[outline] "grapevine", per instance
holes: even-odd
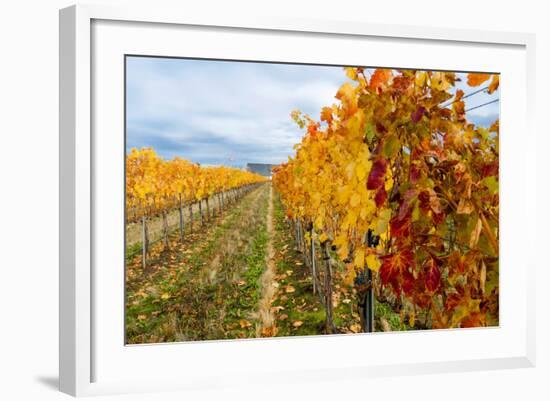
[[[371,271],[377,296],[391,299],[412,327],[421,315],[424,328],[439,328],[498,325],[499,211],[499,119],[487,129],[469,122],[466,116],[463,90],[454,88],[459,78],[452,72],[377,69],[369,78],[363,68],[345,68],[350,81],[342,85],[336,95],[338,103],[322,109],[319,122],[295,110],[291,115],[299,127],[306,131],[293,156],[274,170],[273,183],[284,204],[289,219],[311,227],[307,235],[316,235],[324,250],[329,244],[346,270],[346,285],[359,284],[367,269]],[[488,82],[487,93],[493,93],[499,87],[499,75],[483,74],[467,74],[467,84],[474,88]],[[330,309],[331,297],[325,299]]]
[[[179,207],[180,199],[184,204],[208,199],[214,195],[249,185],[266,181],[265,177],[240,169],[222,166],[210,167],[202,167],[197,164],[177,157],[171,160],[164,160],[158,156],[152,148],[144,148],[140,150],[132,149],[126,158],[126,200],[127,222],[139,221],[142,216],[152,216],[160,214],[165,211]]]

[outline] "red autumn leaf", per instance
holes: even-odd
[[[388,132],[385,126],[379,122],[377,122],[376,125],[376,129],[380,134],[384,134]]]
[[[420,177],[420,169],[416,163],[411,163],[411,166],[409,174],[409,178],[411,182],[413,184],[417,182]]]
[[[414,291],[416,282],[414,277],[412,273],[407,269],[405,269],[402,273],[402,284],[401,284],[403,292],[407,295],[411,295]]]
[[[397,94],[402,94],[406,92],[410,88],[413,81],[413,77],[401,76],[397,76],[393,79],[392,88],[394,89]]]
[[[386,159],[382,158],[378,158],[374,163],[369,174],[367,185],[367,189],[371,190],[375,190],[383,186],[385,173],[386,173],[387,163]]]
[[[307,130],[310,135],[315,136],[319,127],[319,123],[312,123],[308,125]]]
[[[451,118],[452,114],[452,111],[450,109],[444,108],[439,110],[439,114],[444,118],[447,119]]]
[[[445,303],[445,308],[447,311],[451,311],[455,309],[460,303],[462,296],[458,293],[451,293],[453,294],[448,295],[446,300]]]
[[[445,213],[433,213],[432,216],[432,220],[434,224],[434,225],[438,225],[442,223],[445,219],[446,217]]]
[[[498,175],[499,169],[499,165],[498,160],[491,163],[487,164],[486,164],[482,167],[482,171],[481,174],[483,178],[488,177],[486,176]]]
[[[464,91],[460,89],[458,89],[455,94],[454,102],[455,101],[459,101],[463,98],[464,94]]]
[[[380,270],[380,275],[383,285],[391,284],[394,289],[398,292],[401,290],[402,284],[406,280],[406,288],[410,291],[413,287],[412,282],[413,278],[408,269],[413,266],[414,260],[414,256],[412,252],[409,248],[404,248],[393,254],[384,257]]]
[[[387,198],[387,193],[384,186],[381,186],[376,193],[375,198],[375,202],[377,207],[379,207],[382,205],[383,205]]]
[[[424,107],[420,106],[418,106],[415,111],[411,112],[411,119],[414,123],[418,123],[420,121],[424,114],[426,110]]]
[[[460,327],[465,328],[476,327],[480,327],[485,326],[485,315],[478,312],[473,312],[475,313],[472,313],[461,321]]]
[[[410,235],[411,216],[407,215],[404,219],[399,219],[397,215],[390,220],[390,230],[391,236],[398,238],[399,237],[406,237]]]
[[[392,73],[390,69],[376,69],[372,76],[370,80],[369,87],[372,89],[378,90],[379,89],[386,85],[389,80],[391,79],[392,75]]]
[[[429,195],[430,194],[426,191],[422,191],[419,195],[418,198],[420,203],[419,204],[421,209],[426,212],[430,210]]]
[[[408,189],[405,193],[399,209],[398,219],[402,220],[408,215],[412,212],[412,208],[417,198],[417,193],[416,189]]]
[[[426,288],[431,292],[435,292],[439,288],[441,277],[441,273],[439,268],[435,260],[432,258],[426,262],[424,266],[425,270],[425,280]]]

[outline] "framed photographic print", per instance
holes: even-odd
[[[533,366],[534,362],[534,259],[529,239],[513,232],[534,228],[534,133],[531,128],[534,43],[532,35],[375,25],[363,23],[266,19],[231,20],[139,9],[75,6],[60,11],[60,178],[61,182],[60,341],[60,390],[75,395],[216,387],[277,378],[283,381],[339,378]]]

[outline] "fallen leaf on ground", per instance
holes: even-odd
[[[240,324],[241,328],[246,328],[252,326],[252,324],[248,321],[244,319],[242,319],[239,322],[239,326]]]
[[[261,332],[261,335],[264,337],[272,337],[276,335],[278,330],[277,331],[277,327],[273,326],[269,326],[271,327],[264,327]]]
[[[287,293],[291,293],[295,292],[295,288],[293,286],[289,285],[285,287],[285,292]]]
[[[292,325],[296,328],[301,327],[299,326],[303,325],[303,321],[301,321],[297,320],[299,321],[294,321]]]
[[[354,324],[350,326],[350,330],[354,333],[358,333],[361,332],[361,326],[358,324]]]
[[[145,320],[147,318],[146,315],[138,315],[138,320]]]
[[[279,315],[278,319],[280,320],[284,320],[288,318],[288,315],[286,314],[283,314]]]
[[[161,297],[161,298],[165,300],[170,298],[170,294],[168,293],[163,293]]]

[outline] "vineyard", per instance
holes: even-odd
[[[465,98],[481,91],[491,94],[498,90],[499,74],[462,74],[471,93],[455,88],[460,79],[456,73],[404,70],[345,68],[345,81],[336,94],[337,103],[321,108],[319,121],[296,110],[290,115],[303,135],[286,162],[274,167],[271,179],[242,169],[220,166],[207,168],[180,158],[168,160],[159,157],[152,148],[134,149],[126,156],[126,333],[128,343],[180,341],[493,326],[499,325],[499,123],[498,119],[487,128],[468,122]]]
[[[185,232],[186,216],[185,210],[188,209],[187,220],[192,233],[195,213],[194,208],[198,208],[198,216],[203,226],[206,218],[210,219],[216,208],[222,213],[225,203],[234,201],[259,183],[264,182],[265,178],[242,170],[223,167],[208,167],[202,168],[197,164],[178,158],[166,162],[157,156],[153,149],[146,148],[141,150],[133,149],[126,159],[126,228],[132,223],[140,222],[142,257],[143,267],[145,267],[149,249],[150,238],[148,224],[154,223],[156,216],[162,219],[160,232],[165,247],[169,248],[169,230],[168,217],[171,211],[177,210],[179,221],[179,232],[182,240]],[[131,231],[127,229],[127,237]]]

